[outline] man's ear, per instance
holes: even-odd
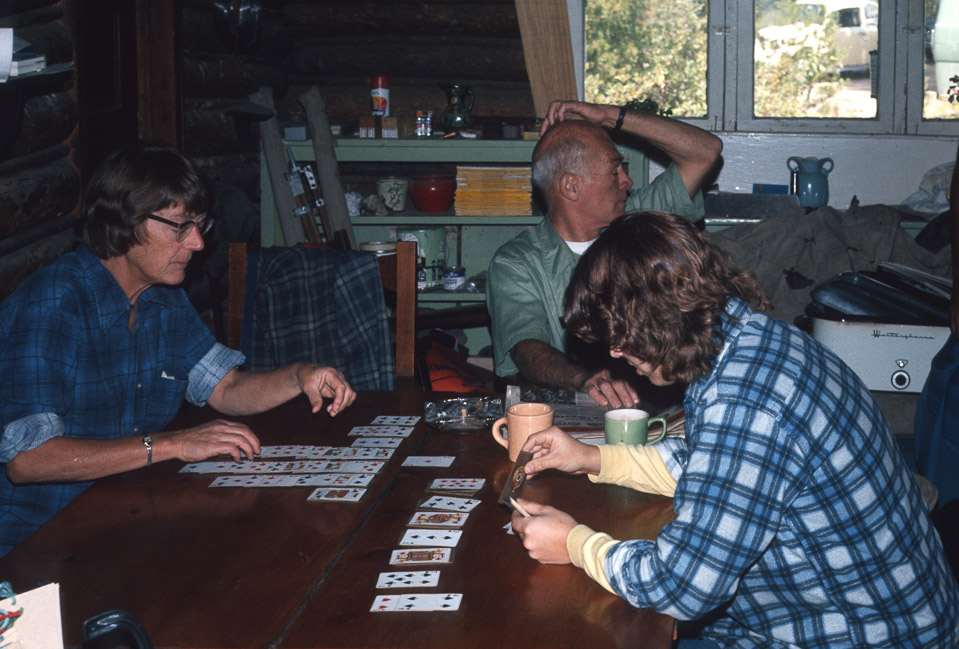
[[[580,184],[581,179],[578,175],[571,173],[565,173],[560,176],[558,187],[558,194],[568,201],[578,201]]]

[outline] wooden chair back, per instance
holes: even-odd
[[[395,333],[395,373],[398,378],[405,378],[404,387],[414,387],[415,366],[416,313],[416,242],[402,241],[397,243],[397,254],[382,256],[377,258],[386,304],[394,310],[394,316],[389,320]],[[234,242],[229,245],[228,266],[227,346],[233,349],[241,349],[241,341],[247,270],[247,251],[245,243]]]
[[[417,243],[413,241],[398,241],[397,246],[397,254],[377,257],[384,293],[388,305],[394,309],[394,317],[390,321],[395,323],[395,354],[396,376],[412,379],[415,375],[416,309],[416,252]]]

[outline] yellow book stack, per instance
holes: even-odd
[[[457,186],[455,196],[455,215],[460,216],[532,216],[531,200],[532,196],[531,173],[530,167],[484,166],[457,166]]]

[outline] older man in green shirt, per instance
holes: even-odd
[[[503,245],[492,258],[488,271],[487,302],[492,321],[494,365],[498,377],[519,377],[525,381],[548,387],[585,391],[601,404],[619,408],[637,404],[638,394],[628,382],[613,378],[606,358],[600,365],[582,350],[569,349],[561,320],[564,292],[580,256],[614,218],[630,210],[649,209],[669,211],[696,221],[704,216],[700,186],[723,150],[720,138],[679,121],[613,106],[571,102],[552,102],[543,123],[542,136],[533,153],[533,185],[546,202],[547,216],[543,222]],[[603,127],[631,134],[662,150],[672,161],[665,171],[646,187],[630,194],[632,183],[622,166],[623,159]]]

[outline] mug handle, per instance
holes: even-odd
[[[661,431],[657,437],[651,438],[647,432],[647,439],[646,444],[653,444],[660,441],[665,438],[667,429],[667,422],[665,418],[659,417],[661,418],[654,418],[649,420],[647,430],[651,429],[654,424],[659,423],[662,425]]]
[[[505,417],[496,420],[492,427],[491,431],[493,439],[503,447],[508,449],[508,440],[504,437],[500,431],[500,428],[507,423],[507,418]]]

